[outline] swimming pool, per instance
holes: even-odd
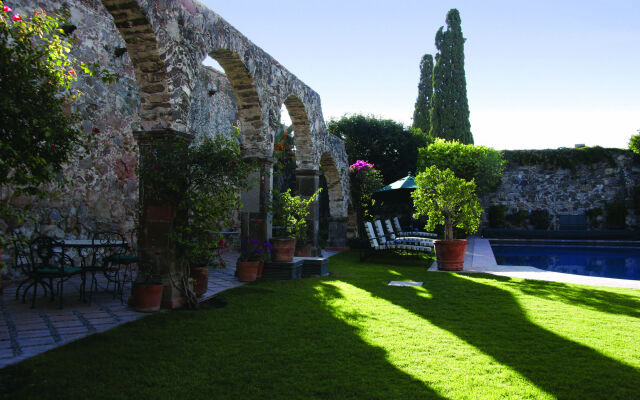
[[[636,280],[640,280],[640,248],[635,247],[580,245],[534,244],[503,244],[491,243],[495,258],[499,265],[533,266],[542,269],[551,271],[583,275]]]

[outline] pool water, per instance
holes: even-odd
[[[626,247],[602,246],[567,245],[555,245],[491,244],[498,265],[505,265],[532,266],[545,270],[583,275],[625,279],[640,280],[640,248]]]

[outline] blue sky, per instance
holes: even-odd
[[[420,59],[424,53],[435,54],[434,36],[450,8],[457,8],[461,14],[465,45],[467,88],[471,114],[471,125],[476,143],[502,149],[573,147],[577,143],[610,147],[626,147],[629,139],[640,127],[640,1],[540,1],[532,2],[500,1],[421,1],[415,0],[377,1],[328,0],[319,2],[285,0],[271,1],[208,1],[202,1],[320,94],[325,119],[338,118],[344,114],[363,113],[391,119],[410,125],[417,93]]]

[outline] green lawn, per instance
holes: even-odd
[[[415,399],[422,398],[473,399],[509,398],[514,399],[640,399],[640,291],[591,287],[489,276],[426,272],[426,261],[389,259],[384,263],[358,263],[356,253],[346,253],[331,258],[331,277],[286,281],[259,282],[223,293],[217,298],[227,306],[195,311],[178,311],[156,315],[77,342],[0,371],[0,396],[7,398],[174,399],[318,398]],[[424,287],[387,287],[389,280],[424,281]]]

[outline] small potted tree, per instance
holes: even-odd
[[[310,213],[310,208],[322,189],[320,187],[309,199],[304,199],[299,195],[293,196],[290,189],[283,193],[275,193],[274,204],[274,224],[280,227],[280,235],[271,239],[271,243],[273,247],[272,257],[274,262],[289,262],[293,260],[297,239],[302,240],[306,239],[306,233],[307,225],[306,218]]]
[[[467,239],[454,239],[454,227],[459,229],[468,234],[474,233],[479,227],[482,210],[475,192],[476,186],[473,180],[469,182],[455,176],[451,170],[447,169],[443,171],[434,166],[417,175],[415,180],[418,187],[412,194],[415,209],[414,218],[427,217],[428,221],[425,229],[430,232],[438,225],[444,225],[444,240],[435,240],[435,246],[438,270],[459,271],[463,269],[464,258],[467,243]]]

